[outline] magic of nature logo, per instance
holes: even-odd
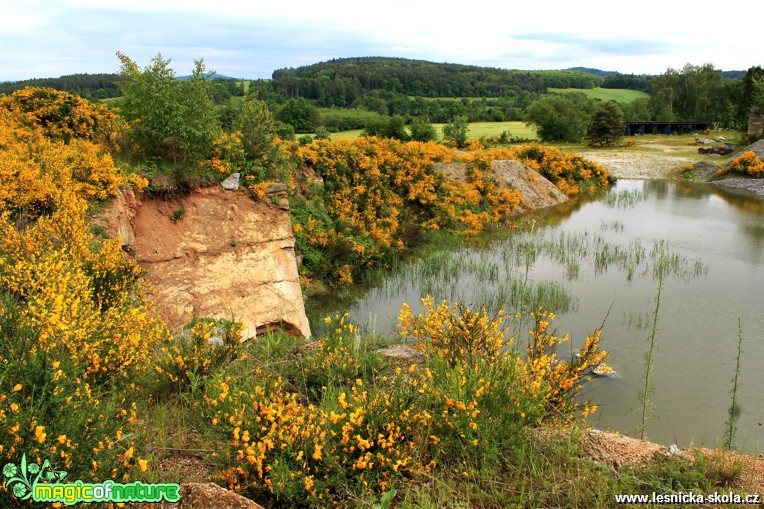
[[[6,479],[6,486],[18,500],[31,500],[37,502],[57,502],[69,505],[80,503],[107,502],[177,502],[180,498],[180,486],[176,483],[144,483],[140,481],[124,484],[109,480],[99,483],[86,483],[80,480],[66,483],[67,471],[55,469],[48,459],[40,462],[28,462],[24,453],[19,464],[8,463],[1,469]]]

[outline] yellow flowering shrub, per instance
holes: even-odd
[[[759,178],[764,175],[764,161],[754,152],[749,150],[744,152],[729,164],[717,171],[716,176],[721,176],[730,173],[734,173]]]
[[[72,478],[87,480],[126,480],[146,462],[136,451],[137,402],[142,389],[137,383],[148,367],[156,344],[169,340],[169,333],[142,297],[139,266],[124,255],[119,240],[96,240],[86,220],[87,200],[101,200],[116,193],[119,186],[129,180],[141,187],[141,179],[127,178],[114,164],[104,142],[109,141],[112,114],[83,100],[53,91],[28,89],[0,99],[0,339],[0,462],[18,462],[22,453],[35,463],[48,458],[55,468],[67,470]],[[10,505],[11,494],[0,491],[0,505]]]
[[[47,103],[39,104],[34,93],[37,89],[25,89],[10,96],[0,97],[0,193],[0,211],[11,210],[16,219],[27,220],[51,212],[54,205],[53,193],[64,187],[87,199],[102,200],[116,194],[119,187],[129,180],[124,173],[115,165],[107,148],[100,141],[112,131],[103,132],[99,130],[103,123],[111,125],[110,114],[78,98],[68,124],[62,127],[52,123],[59,116],[48,112]],[[31,100],[18,103],[13,101],[26,97],[24,93],[32,96]]]
[[[401,334],[416,341],[417,348],[425,354],[425,369],[416,371],[417,380],[429,400],[433,441],[440,454],[447,456],[469,450],[475,460],[483,460],[511,445],[513,433],[520,432],[524,427],[550,423],[566,425],[575,420],[577,410],[589,413],[594,409],[586,403],[577,403],[574,398],[593,370],[606,356],[599,349],[599,333],[588,338],[578,360],[569,362],[556,358],[556,348],[569,337],[559,338],[547,332],[554,315],[540,310],[531,316],[535,322],[524,357],[515,346],[515,339],[509,336],[505,322],[508,317],[502,312],[490,317],[485,309],[475,311],[458,304],[450,306],[444,301],[436,306],[431,296],[423,299],[425,312],[415,316],[405,304],[398,319]]]
[[[282,141],[281,148],[297,166],[311,166],[324,181],[323,188],[311,195],[292,199],[292,218],[298,251],[303,255],[303,277],[321,279],[333,286],[349,285],[360,273],[386,264],[392,257],[416,243],[424,231],[444,230],[470,236],[502,222],[513,213],[522,201],[520,193],[499,183],[492,173],[491,162],[498,159],[519,160],[542,173],[569,195],[579,193],[579,186],[605,186],[611,182],[606,169],[581,157],[537,145],[524,146],[513,149],[494,149],[486,151],[478,144],[470,145],[471,152],[459,154],[453,149],[437,143],[403,142],[397,140],[363,137],[353,140],[318,140],[306,145]],[[459,162],[466,165],[465,179],[461,180],[448,179],[437,167],[437,163]]]
[[[5,96],[0,96],[0,108],[9,112],[26,127],[41,131],[45,137],[67,143],[74,139],[87,140],[102,143],[112,143],[122,127],[120,118],[101,104],[94,104],[79,96],[50,88],[27,87]]]
[[[172,341],[159,344],[153,360],[154,382],[152,392],[155,397],[160,397],[170,393],[176,393],[188,390],[194,391],[204,387],[208,378],[222,365],[237,358],[240,354],[241,334],[243,327],[241,323],[223,319],[201,318],[192,320]]]
[[[398,322],[402,336],[415,340],[424,360],[406,365],[385,362],[376,351],[363,348],[366,340],[344,314],[325,318],[326,333],[313,345],[297,352],[296,372],[243,356],[214,377],[206,387],[204,398],[205,417],[226,448],[218,455],[220,479],[230,487],[261,502],[326,508],[346,502],[347,492],[378,497],[393,487],[400,487],[439,468],[459,468],[464,460],[479,469],[481,463],[498,459],[524,443],[526,431],[542,424],[567,424],[596,408],[573,400],[592,368],[605,358],[598,348],[599,334],[588,339],[577,361],[567,362],[556,357],[555,348],[568,338],[558,338],[548,332],[553,315],[540,310],[532,315],[535,324],[525,349],[518,348],[507,332],[505,313],[490,316],[485,311],[424,299],[425,312],[416,316],[404,305]]]

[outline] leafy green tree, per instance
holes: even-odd
[[[304,98],[290,99],[283,106],[277,115],[278,119],[293,126],[296,132],[301,133],[313,132],[320,122],[320,115],[317,109]]]
[[[361,134],[361,136],[371,136],[384,137],[384,133],[386,128],[387,121],[386,117],[379,116],[377,117],[369,118],[366,122]]]
[[[649,98],[641,98],[630,102],[619,105],[623,113],[624,121],[629,122],[644,122],[652,120],[652,114],[649,105]]]
[[[624,133],[624,123],[622,111],[616,102],[612,101],[608,101],[602,105],[598,111],[594,114],[587,136],[587,144],[594,146],[614,146],[619,143]]]
[[[120,75],[125,79],[118,84],[125,97],[121,105],[121,111],[124,117],[133,124],[130,135],[134,142],[150,157],[156,157],[172,161],[190,162],[202,160],[209,154],[214,140],[220,131],[220,126],[214,103],[211,99],[209,78],[213,73],[206,72],[203,60],[197,60],[191,76],[184,80],[176,80],[174,71],[169,68],[170,60],[163,59],[160,54],[153,58],[148,66],[141,70],[138,65],[123,53],[117,52],[121,65]]]
[[[409,128],[411,132],[411,140],[422,142],[433,141],[437,140],[437,133],[435,127],[427,120],[420,118],[415,118],[410,122]]]
[[[362,136],[374,136],[386,138],[392,138],[404,141],[409,141],[410,137],[406,129],[405,121],[400,115],[395,115],[391,117],[384,117],[370,118],[362,132]]]
[[[384,132],[385,137],[397,139],[403,141],[407,141],[411,139],[406,127],[405,121],[401,115],[394,115],[387,120]]]
[[[290,124],[285,123],[277,120],[276,123],[276,136],[283,140],[295,140],[295,131],[294,127]]]
[[[465,146],[467,139],[469,126],[467,121],[467,117],[463,116],[456,116],[452,121],[446,124],[443,128],[443,136],[444,140],[454,141],[459,149]]]
[[[315,137],[315,139],[330,139],[330,133],[326,127],[320,126],[316,128]]]
[[[722,71],[715,69],[711,63],[700,66],[687,64],[681,70],[669,69],[663,74],[652,79],[650,84],[651,92],[650,107],[657,121],[669,121],[674,120],[718,122],[726,125],[734,122],[734,108],[732,101],[737,92],[738,85],[728,86],[723,82]]]
[[[273,142],[276,135],[276,121],[265,102],[250,93],[243,101],[241,108],[233,126],[235,130],[240,133],[242,146],[248,161],[259,162],[267,166],[268,162],[272,158],[274,149]]]
[[[525,123],[536,127],[538,135],[543,141],[563,141],[576,143],[581,141],[586,134],[591,121],[591,110],[594,103],[581,93],[568,93],[564,94],[549,94],[530,105],[526,114]]]
[[[755,114],[764,115],[764,76],[753,79],[753,93],[751,99],[751,112]]]

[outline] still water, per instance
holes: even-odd
[[[640,421],[640,389],[659,282],[654,276],[656,245],[662,239],[677,264],[664,281],[658,317],[652,400],[655,417],[647,423],[646,438],[664,444],[717,446],[721,443],[730,406],[738,339],[738,319],[742,325],[743,349],[738,393],[739,411],[737,438],[740,448],[757,453],[764,445],[764,200],[703,186],[660,181],[620,181],[601,199],[574,203],[531,220],[531,231],[495,239],[477,246],[427,254],[405,266],[373,288],[364,288],[349,307],[350,318],[370,331],[394,335],[397,316],[404,301],[416,312],[421,311],[420,298],[430,293],[435,298],[515,312],[536,304],[533,290],[557,308],[557,331],[572,335],[567,355],[604,321],[602,347],[609,352],[609,363],[618,373],[618,378],[598,378],[584,388],[585,397],[601,407],[591,420],[592,426],[633,435]],[[527,336],[527,326],[515,323],[515,336]]]

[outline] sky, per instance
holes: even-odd
[[[357,0],[128,0],[83,0],[27,1],[0,0],[0,82],[81,73],[108,73],[120,71],[116,51],[121,51],[144,68],[157,53],[170,60],[177,75],[189,75],[196,59],[203,58],[208,70],[236,78],[270,78],[275,69],[307,65],[335,58],[370,56],[398,57],[510,69],[562,69],[579,66],[635,74],[658,74],[687,65],[711,64],[721,70],[744,70],[763,63],[759,32],[738,18],[720,19],[726,9],[717,2],[698,0],[690,3],[667,0],[642,0],[632,3],[595,0],[451,1],[388,0],[374,3]]]

